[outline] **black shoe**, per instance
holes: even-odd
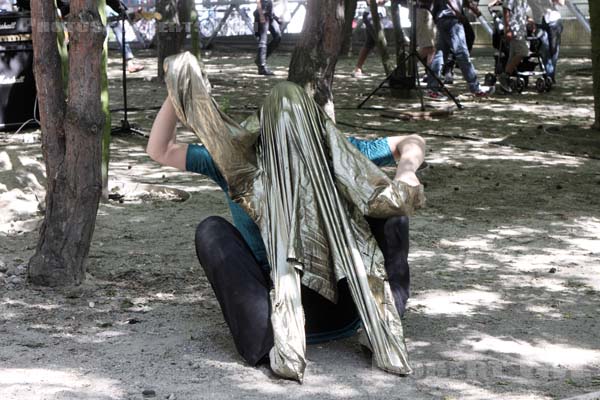
[[[258,75],[272,76],[274,74],[268,67],[264,66],[259,66],[258,71]]]

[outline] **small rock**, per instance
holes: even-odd
[[[23,282],[22,278],[21,278],[17,276],[12,276],[8,278],[8,282],[12,284],[17,285]]]
[[[559,184],[557,184],[556,186],[556,190],[557,189],[559,190],[563,188],[563,186]]]
[[[166,398],[166,400],[176,400],[176,397],[174,393],[169,394]]]
[[[142,395],[145,397],[154,397],[156,396],[156,392],[154,390],[150,389],[146,389],[142,391]]]
[[[557,269],[554,267],[552,267],[549,271],[549,273],[556,273]]]
[[[96,325],[101,328],[106,328],[111,327],[113,326],[112,322],[108,321],[106,322],[100,322]]]
[[[454,190],[457,191],[459,190],[459,187],[454,187]]]
[[[2,261],[0,261],[0,272],[2,273],[6,273],[8,271],[8,267],[7,267],[6,263],[5,263]],[[599,182],[600,184],[600,181]]]
[[[495,185],[496,187],[500,186],[500,184],[498,181]]]
[[[92,301],[88,303],[88,304],[90,308],[94,308],[95,307],[95,303]]]

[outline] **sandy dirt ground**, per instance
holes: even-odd
[[[547,94],[498,95],[478,102],[461,93],[465,108],[448,117],[423,121],[408,121],[382,117],[382,109],[416,110],[417,100],[399,100],[384,92],[358,111],[355,106],[384,76],[375,56],[365,66],[372,76],[357,81],[349,76],[355,59],[340,59],[335,85],[338,123],[350,134],[366,137],[415,132],[423,134],[428,142],[427,163],[423,178],[428,205],[411,219],[411,250],[412,296],[403,322],[414,375],[401,378],[375,369],[354,338],[308,347],[309,363],[304,384],[278,379],[266,368],[247,367],[236,353],[216,301],[193,251],[195,225],[210,214],[230,217],[221,191],[206,178],[158,166],[144,154],[145,137],[115,136],[112,145],[111,184],[125,199],[101,204],[88,263],[88,278],[83,286],[66,289],[51,289],[32,286],[26,280],[26,265],[35,248],[42,208],[44,176],[38,130],[0,135],[0,400],[209,399],[519,399],[560,399],[600,390],[600,136],[586,129],[592,122],[591,67],[589,57],[561,59],[558,88]],[[277,74],[274,78],[256,77],[252,54],[212,53],[204,55],[219,104],[238,121],[253,111],[273,84],[286,79],[289,54],[279,54],[270,62]],[[147,132],[166,91],[155,79],[155,58],[142,53],[146,71],[129,77],[130,118]],[[112,108],[120,108],[119,61],[115,56],[110,62]],[[481,75],[491,69],[491,56],[479,55],[474,59]],[[459,94],[466,90],[460,76],[452,89]],[[182,141],[194,142],[194,136],[182,129]]]

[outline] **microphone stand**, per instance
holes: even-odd
[[[410,48],[409,53],[404,55],[399,61],[397,67],[356,107],[359,109],[377,92],[386,85],[390,88],[395,76],[399,75],[398,71],[401,65],[408,63],[409,71],[415,81],[410,83],[406,89],[411,89],[416,88],[419,96],[421,111],[425,111],[425,106],[423,98],[423,89],[418,75],[418,64],[420,63],[428,73],[428,79],[432,78],[436,80],[439,86],[439,90],[444,92],[454,102],[458,109],[462,109],[464,107],[456,97],[451,93],[443,82],[431,69],[427,64],[419,55],[416,49],[416,37],[417,27],[416,8],[417,10],[416,0],[410,0],[410,5],[411,9],[410,13],[411,17]]]
[[[127,84],[127,67],[126,52],[125,48],[126,44],[125,26],[126,12],[126,9],[121,13],[122,37],[121,53],[122,57],[122,77],[123,99],[123,119],[119,122],[121,122],[120,126],[111,128],[111,134],[121,133],[119,134],[132,134],[132,133],[147,137],[147,135],[142,131],[135,128],[128,120]]]

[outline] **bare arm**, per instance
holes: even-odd
[[[146,151],[151,158],[161,164],[182,170],[186,170],[186,159],[188,144],[176,144],[176,129],[177,117],[173,105],[168,97],[163,104],[153,124]]]
[[[503,8],[504,26],[506,40],[510,42],[512,40],[513,34],[510,27],[510,18],[511,14],[509,9],[507,8]]]
[[[560,6],[564,6],[565,4],[565,0],[554,0],[554,3]]]

